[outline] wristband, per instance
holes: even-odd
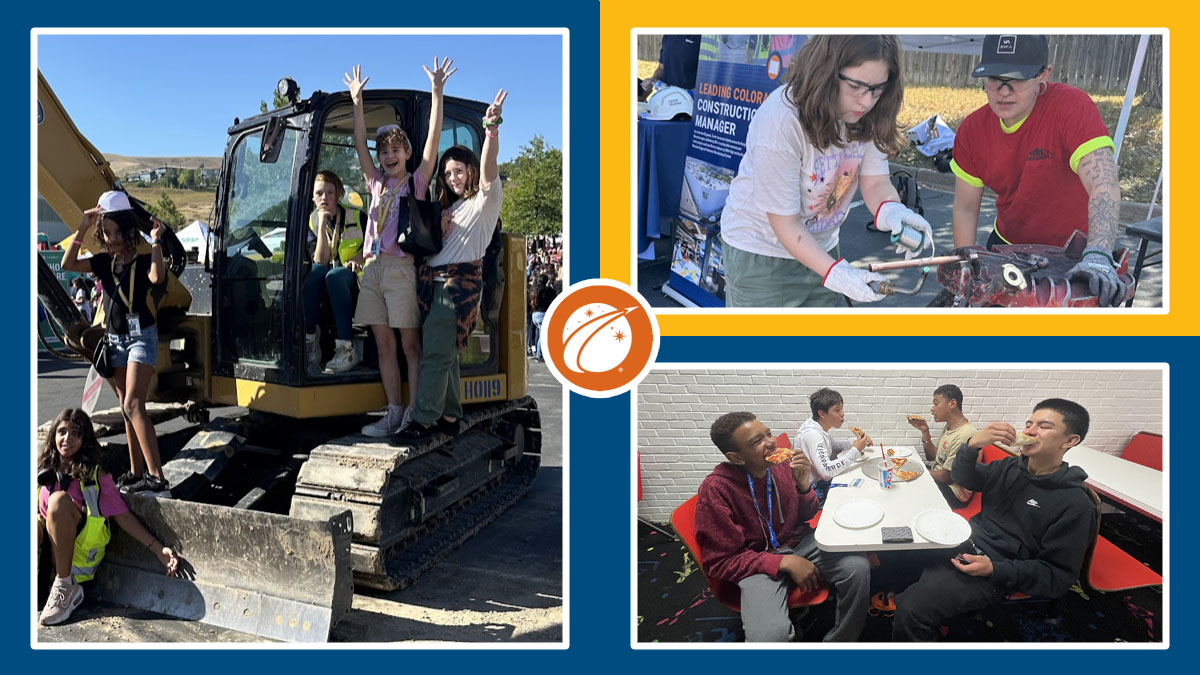
[[[487,129],[485,133],[488,138],[498,138],[498,130],[496,130],[492,127]]]
[[[498,126],[504,121],[501,115],[493,122],[489,120],[485,117],[483,120],[483,125],[485,129]]]

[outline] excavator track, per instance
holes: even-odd
[[[535,401],[528,398],[473,406],[464,413],[463,430],[453,439],[440,433],[414,445],[397,445],[356,434],[336,438],[313,449],[299,472],[290,512],[293,517],[322,520],[348,509],[354,518],[351,558],[356,584],[384,590],[402,589],[523,496],[531,486],[540,464],[540,423]]]

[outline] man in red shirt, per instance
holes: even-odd
[[[787,598],[790,583],[811,590],[823,579],[835,589],[837,607],[834,625],[823,641],[856,641],[865,624],[869,603],[870,566],[865,556],[822,552],[817,548],[809,520],[818,510],[816,493],[811,489],[811,466],[804,453],[796,453],[789,462],[773,463],[766,458],[776,451],[776,442],[769,429],[750,412],[722,414],[711,427],[709,436],[728,461],[718,465],[700,486],[695,518],[696,536],[707,576],[738,584],[741,591],[741,614],[747,642],[785,642],[794,638],[794,629],[788,615]]]
[[[1047,38],[1039,35],[989,35],[984,38],[981,60],[971,75],[981,79],[989,103],[966,117],[956,132],[951,168],[957,177],[953,208],[953,230],[955,247],[974,246],[984,186],[997,192],[995,227],[986,244],[1043,244],[1062,246],[1076,229],[1089,236],[1082,261],[1071,270],[1070,277],[1085,279],[1091,292],[1099,297],[1101,307],[1123,303],[1126,289],[1116,272],[1112,252],[1118,228],[1120,193],[1113,143],[1096,106],[1085,92],[1061,83],[1051,83]]]

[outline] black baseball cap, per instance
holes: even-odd
[[[1048,42],[1044,35],[1010,35],[987,35],[984,39],[980,62],[972,72],[972,77],[981,77],[988,76],[1027,79],[1035,76],[1048,64]]]

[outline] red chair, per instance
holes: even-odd
[[[1158,586],[1164,584],[1161,576],[1103,537],[1098,535],[1090,564],[1086,570],[1086,582],[1095,590],[1105,592],[1120,591],[1149,586]]]
[[[1135,434],[1129,443],[1123,450],[1120,456],[1123,459],[1157,470],[1162,471],[1162,435],[1149,432],[1140,432]]]
[[[778,436],[776,440],[777,448],[781,448],[792,449],[791,443],[787,433],[783,433]]]
[[[967,503],[960,507],[951,509],[957,514],[963,517],[964,519],[969,520],[980,512],[981,508],[981,493],[975,492]],[[980,462],[985,464],[1012,456],[1003,450],[993,445],[988,445],[983,448],[980,454]]]
[[[693,495],[690,499],[675,509],[671,516],[671,524],[704,575],[713,594],[723,605],[736,612],[740,612],[740,590],[737,584],[709,577],[704,571],[703,562],[695,536],[694,521],[696,506],[698,502],[698,495]],[[788,606],[792,608],[822,604],[828,598],[829,588],[823,584],[814,591],[804,592],[797,587],[791,587],[788,597]]]

